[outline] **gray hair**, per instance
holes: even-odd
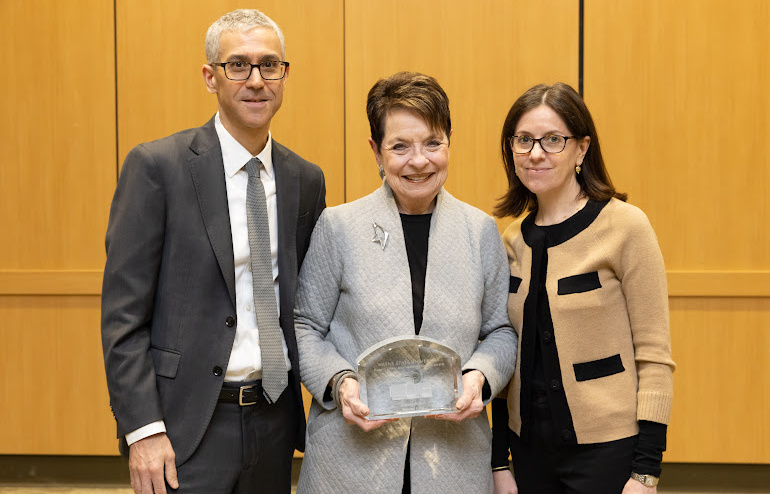
[[[219,51],[220,47],[219,44],[222,33],[226,31],[230,31],[247,32],[255,28],[262,27],[272,29],[278,37],[281,45],[281,55],[285,60],[285,43],[284,36],[281,30],[275,22],[263,13],[255,9],[238,9],[225,14],[212,24],[208,30],[205,39],[205,47],[207,63],[212,63],[217,62],[220,55]]]

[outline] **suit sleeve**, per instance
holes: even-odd
[[[111,207],[105,245],[107,256],[103,280],[101,326],[105,367],[111,406],[118,425],[118,437],[151,423],[163,419],[160,401],[156,388],[154,368],[150,353],[150,329],[153,313],[154,300],[164,243],[165,217],[165,204],[164,191],[157,164],[148,151],[141,144],[130,152],[123,166]]]
[[[321,216],[314,230],[308,252],[300,272],[295,313],[295,329],[299,353],[302,382],[317,401],[327,409],[334,409],[334,402],[323,399],[329,381],[335,374],[344,370],[354,371],[353,366],[338,353],[334,345],[327,338],[340,295],[342,276],[342,260],[336,246],[336,239],[333,230],[328,209]]]
[[[516,361],[518,338],[510,324],[507,309],[508,290],[510,274],[505,249],[494,221],[487,216],[482,232],[481,245],[481,257],[484,274],[483,299],[481,308],[482,320],[479,336],[480,344],[463,368],[480,370],[484,374],[491,389],[491,394],[485,402],[486,404],[505,387],[513,374]]]

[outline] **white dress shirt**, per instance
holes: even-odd
[[[221,145],[233,247],[235,279],[237,324],[235,338],[225,376],[225,382],[253,381],[261,378],[262,367],[253,290],[250,251],[248,236],[246,205],[248,174],[245,168],[246,163],[253,157],[223,126],[218,112],[215,117],[215,128]],[[273,280],[278,310],[280,315],[277,251],[278,247],[277,234],[277,208],[276,185],[272,159],[272,137],[269,133],[266,145],[256,157],[261,161],[260,176],[265,191],[269,226]],[[126,435],[126,440],[129,445],[143,438],[166,431],[164,421],[156,421]],[[291,367],[285,340],[281,333],[283,351],[288,372]]]

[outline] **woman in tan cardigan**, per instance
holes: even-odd
[[[655,493],[672,401],[672,371],[666,279],[662,256],[650,223],[641,210],[625,202],[626,195],[616,192],[605,168],[592,118],[581,97],[570,86],[559,83],[552,86],[538,85],[525,92],[512,106],[504,123],[501,145],[510,188],[498,204],[496,215],[516,217],[528,211],[504,232],[511,270],[509,316],[521,339],[516,371],[505,399],[493,402],[494,442],[493,467],[496,493],[612,494]],[[508,446],[512,452],[515,481],[508,468]]]

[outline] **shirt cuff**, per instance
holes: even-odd
[[[126,435],[126,441],[128,446],[129,446],[138,441],[156,434],[166,432],[165,422],[161,420],[151,423],[136,430]]]

